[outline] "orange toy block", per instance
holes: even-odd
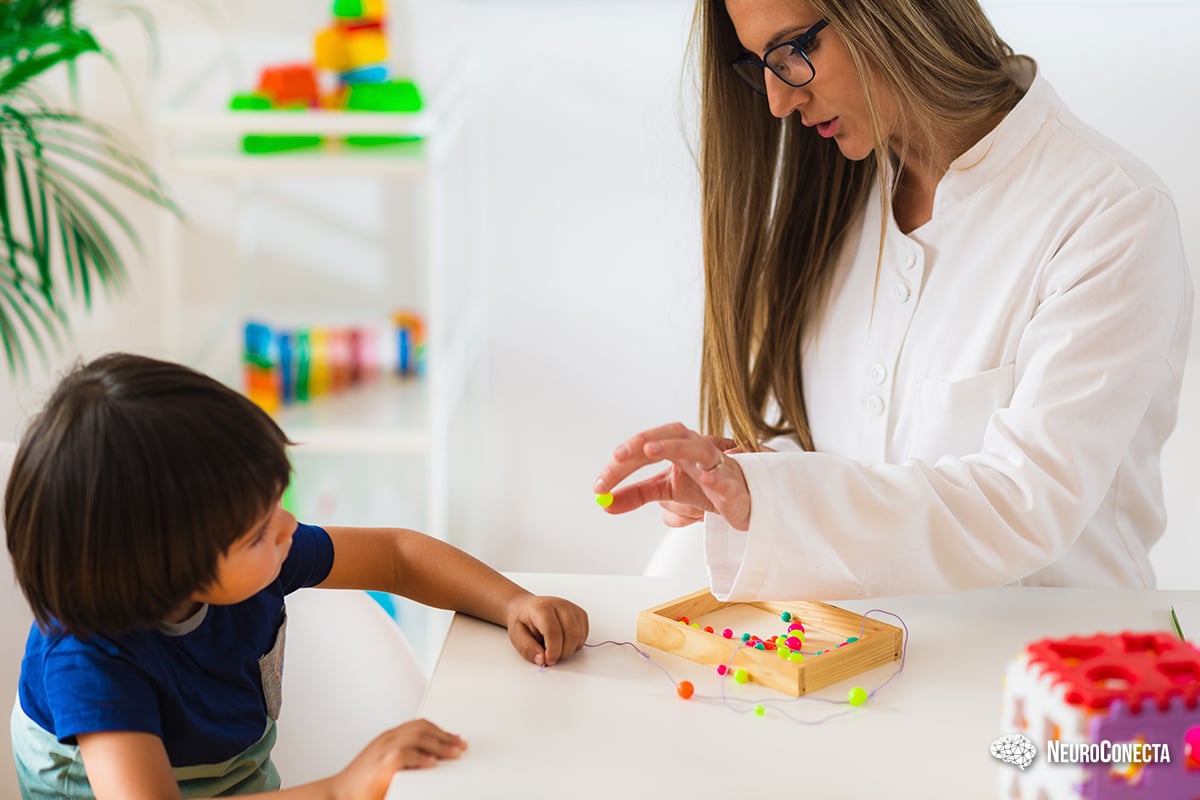
[[[319,94],[316,75],[311,64],[289,64],[266,67],[261,71],[257,91],[269,97],[274,107],[281,107],[301,105],[311,107],[319,104]]]

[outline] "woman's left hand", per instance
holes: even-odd
[[[506,617],[506,626],[513,646],[523,657],[539,666],[553,666],[558,660],[568,657],[582,647],[589,633],[589,622],[587,613],[580,607],[564,599],[558,597],[523,594],[509,602]]]
[[[700,520],[706,510],[719,514],[736,530],[748,530],[751,508],[750,493],[740,466],[726,454],[736,448],[733,440],[701,435],[680,423],[673,423],[639,433],[616,448],[613,458],[602,470],[593,488],[597,494],[611,492],[614,500],[605,510],[610,513],[625,513],[651,502],[659,502],[664,509],[664,521],[674,528]],[[661,461],[670,461],[670,467],[652,477],[621,487],[620,482],[642,467]]]

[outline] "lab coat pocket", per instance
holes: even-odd
[[[282,678],[287,620],[286,607],[282,612],[282,617],[273,646],[269,651],[258,659],[263,693],[268,716],[273,720],[278,720],[282,701]]]
[[[1011,363],[955,381],[928,379],[922,380],[910,451],[911,457],[933,464],[943,456],[959,457],[981,451],[985,432],[992,415],[997,409],[1007,407],[1011,400],[1014,388],[1015,365]]]

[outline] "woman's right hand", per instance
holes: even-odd
[[[671,423],[639,433],[616,448],[612,459],[602,470],[592,489],[598,494],[611,492],[614,500],[605,510],[611,514],[625,513],[651,502],[658,502],[664,510],[663,519],[668,526],[681,527],[702,520],[706,512],[719,513],[734,529],[745,530],[749,527],[751,504],[749,492],[740,466],[726,455],[737,451],[734,440],[700,434],[679,423]],[[663,471],[649,478],[626,485],[621,483],[640,468],[663,460],[669,463]]]
[[[427,768],[436,765],[438,760],[456,758],[466,749],[466,742],[457,735],[446,732],[427,720],[420,719],[411,721],[385,732],[372,741],[344,770],[330,779],[334,797],[340,800],[383,800],[395,773],[400,770]]]

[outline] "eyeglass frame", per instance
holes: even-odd
[[[828,24],[828,20],[823,18],[805,32],[801,36],[778,43],[765,52],[762,60],[745,55],[729,63],[730,67],[746,85],[759,94],[766,96],[766,85],[765,78],[761,90],[737,69],[737,65],[742,64],[769,71],[772,75],[790,87],[797,88],[803,87],[816,78],[815,66],[808,55],[807,48],[811,46],[816,37]],[[812,72],[812,76],[802,83],[793,83],[782,76],[768,63],[769,56],[777,50],[789,46],[800,53]]]

